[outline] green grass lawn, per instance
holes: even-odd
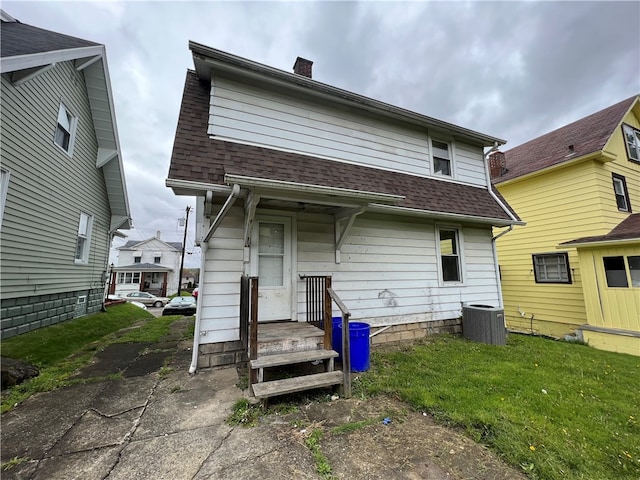
[[[392,351],[384,348],[372,352],[372,369],[360,377],[359,388],[363,394],[388,394],[398,396],[419,410],[429,412],[440,422],[465,429],[472,438],[490,447],[506,461],[524,470],[533,478],[548,480],[559,479],[640,479],[640,357],[601,351],[584,345],[555,341],[544,338],[510,334],[507,346],[494,346],[475,343],[454,336],[441,336]]]
[[[170,323],[182,317],[178,316],[169,316],[157,318],[147,311],[128,303],[109,306],[106,312],[100,312],[30,332],[0,342],[0,352],[1,356],[23,360],[40,367],[40,375],[2,393],[2,413],[6,412],[36,392],[45,392],[77,381],[70,378],[78,369],[87,364],[98,349],[115,342],[154,342],[169,332]],[[118,330],[135,325],[138,327],[118,336],[114,335]]]

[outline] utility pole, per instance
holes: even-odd
[[[186,210],[186,215],[184,235],[182,246],[182,253],[180,269],[178,285],[178,295],[182,294],[181,293],[181,283],[183,274],[184,260],[186,248],[186,243],[188,224],[188,220],[191,207],[187,205]]]

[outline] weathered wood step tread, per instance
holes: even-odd
[[[285,379],[253,384],[253,390],[255,398],[264,398],[306,390],[334,385],[342,384],[344,374],[340,371],[333,371]]]
[[[319,350],[313,350],[294,352],[290,352],[278,354],[263,355],[256,359],[250,361],[250,365],[252,369],[264,368],[285,365],[315,361],[338,357],[338,353],[333,350],[317,349]]]

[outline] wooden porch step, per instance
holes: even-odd
[[[306,390],[334,385],[342,384],[343,380],[343,373],[340,371],[333,371],[285,379],[253,384],[252,387],[255,398],[265,398]]]
[[[324,360],[338,357],[338,353],[333,350],[318,349],[320,350],[313,350],[266,355],[260,356],[256,359],[249,362],[252,369],[266,368],[291,364],[309,362],[320,360]]]

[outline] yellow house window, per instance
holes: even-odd
[[[615,196],[618,210],[626,212],[632,212],[625,177],[616,173],[612,173],[612,177],[614,189]]]
[[[603,257],[606,278],[608,287],[628,287],[624,258],[623,256],[612,256],[610,257]]]
[[[568,255],[565,251],[558,253],[544,253],[532,255],[534,275],[536,283],[572,283],[571,278]]]
[[[631,279],[632,287],[640,287],[640,256],[629,256],[627,258],[630,274]]]
[[[640,131],[624,123],[622,127],[629,160],[636,162],[640,162]]]

